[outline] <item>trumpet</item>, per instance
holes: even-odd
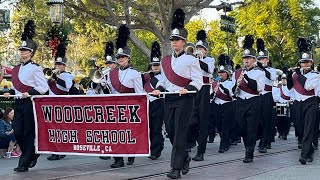
[[[92,76],[91,79],[93,82],[98,84],[102,81],[101,80],[105,78],[105,77],[108,73],[109,72],[113,69],[109,68],[105,68],[104,70],[100,69],[95,71]]]
[[[58,75],[59,73],[60,75],[60,71],[61,70],[57,69],[44,68],[43,71],[44,75],[46,79],[51,79],[54,74]]]

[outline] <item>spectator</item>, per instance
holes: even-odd
[[[11,126],[14,115],[14,111],[13,108],[8,107],[5,111],[3,117],[4,118],[0,120],[0,149],[3,149],[8,148],[8,151],[5,157],[7,158],[14,157],[20,157],[21,153],[20,147],[18,145],[14,136],[14,132],[12,126]],[[16,144],[16,149],[14,152],[14,147]]]
[[[4,85],[4,87],[2,91],[4,92],[4,93],[9,91],[8,86],[6,85]]]

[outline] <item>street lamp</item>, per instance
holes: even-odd
[[[50,6],[50,17],[51,23],[59,25],[61,23],[63,23],[64,13],[64,0],[49,0],[47,4],[48,5]]]

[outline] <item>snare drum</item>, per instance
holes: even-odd
[[[277,116],[283,116],[290,117],[290,111],[289,104],[287,103],[276,103],[276,108]]]

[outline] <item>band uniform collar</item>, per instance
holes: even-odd
[[[25,62],[22,62],[23,67],[24,66],[33,61],[31,59]]]
[[[185,55],[185,51],[180,52],[182,53],[176,54],[175,51],[173,55],[176,59],[177,58],[183,55],[184,53]]]
[[[121,67],[118,69],[122,70],[125,70],[129,68],[130,66],[129,65],[125,67]]]

